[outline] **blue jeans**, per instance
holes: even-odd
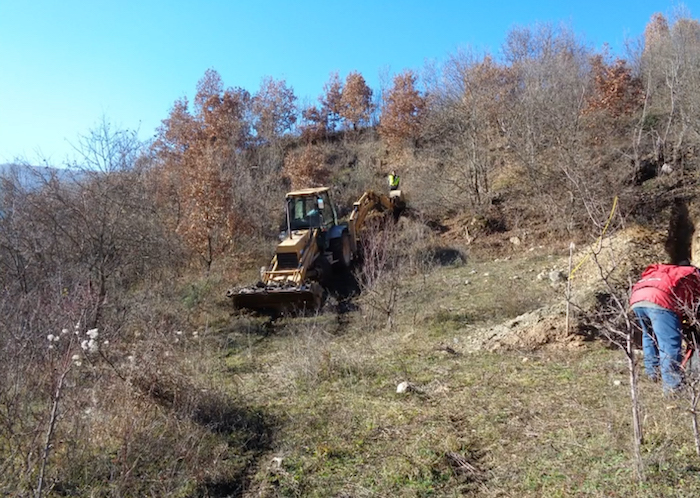
[[[681,382],[680,364],[681,360],[682,332],[681,322],[677,314],[670,310],[661,308],[637,307],[634,311],[639,320],[643,333],[642,341],[644,356],[645,373],[652,379],[658,379],[658,370],[660,370],[665,392],[678,388]]]

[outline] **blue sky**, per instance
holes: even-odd
[[[196,84],[208,67],[218,70],[226,86],[239,86],[255,94],[264,76],[286,80],[301,101],[317,99],[331,71],[338,71],[342,78],[352,69],[361,72],[372,88],[379,88],[380,73],[394,74],[408,68],[420,70],[428,60],[440,62],[463,46],[497,55],[510,28],[544,22],[564,22],[594,49],[608,43],[615,52],[623,52],[625,39],[639,37],[653,12],[671,15],[679,2],[638,0],[544,0],[536,2],[505,0],[498,2],[461,0],[349,1],[295,0],[203,0],[197,1],[133,0],[0,0],[0,163],[22,159],[37,164],[61,165],[73,155],[72,146],[104,117],[117,128],[138,130],[142,139],[150,138],[177,98],[194,95]],[[692,16],[697,19],[700,0],[682,2]]]

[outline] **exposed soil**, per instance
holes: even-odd
[[[559,287],[561,300],[552,303],[498,325],[468,330],[468,340],[464,348],[470,351],[507,349],[512,350],[531,350],[544,346],[556,348],[579,348],[589,335],[581,332],[581,319],[594,312],[599,303],[598,295],[609,292],[601,277],[601,271],[623,292],[645,266],[653,262],[666,260],[664,249],[667,234],[635,225],[617,231],[583,248],[576,249],[573,254],[572,263],[570,320],[567,329],[566,316],[566,272],[562,272],[563,281],[551,283]],[[566,269],[570,266],[567,257],[552,262],[553,267]]]

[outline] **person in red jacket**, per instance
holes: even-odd
[[[638,282],[633,286],[630,301],[631,308],[639,320],[643,332],[642,341],[645,370],[648,377],[655,381],[659,380],[659,370],[665,392],[672,392],[680,387],[681,381],[680,365],[682,341],[682,320],[686,317],[693,318],[697,314],[700,297],[700,270],[692,265],[653,264],[646,268]]]

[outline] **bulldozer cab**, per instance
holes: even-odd
[[[309,189],[302,191],[287,193],[287,214],[289,217],[289,226],[293,231],[314,228],[319,228],[326,229],[337,224],[337,218],[335,210],[331,203],[327,188],[323,189]]]

